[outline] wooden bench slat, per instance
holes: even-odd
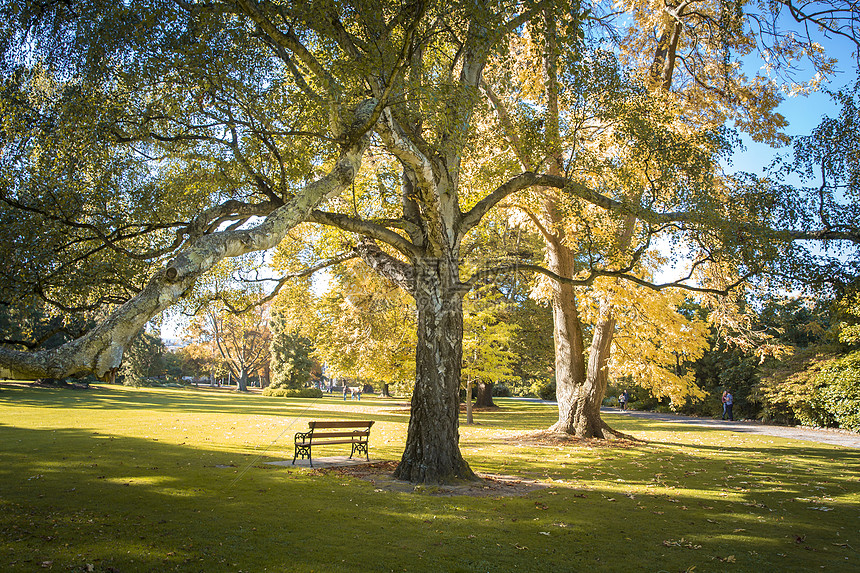
[[[369,435],[369,431],[365,430],[360,431],[356,431],[348,432],[318,432],[314,431],[313,436],[314,438],[321,437],[319,438],[342,437],[361,436],[365,436]]]
[[[358,443],[351,440],[321,441],[314,440],[313,442],[307,442],[312,444],[313,446],[324,445],[347,444]]]

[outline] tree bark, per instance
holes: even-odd
[[[456,265],[435,260],[420,260],[415,262],[414,294],[417,308],[416,382],[411,403],[411,413],[404,453],[394,473],[395,478],[417,483],[446,483],[459,479],[477,479],[459,450],[459,395],[461,370],[463,317],[462,312],[462,295],[456,287]]]
[[[477,382],[477,395],[475,403],[475,407],[495,407],[493,400],[493,393],[494,383],[490,382]]]
[[[248,386],[248,375],[247,368],[242,367],[237,377],[237,392],[247,392]]]

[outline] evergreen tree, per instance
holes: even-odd
[[[295,389],[302,388],[309,379],[313,363],[311,356],[314,349],[310,339],[302,335],[296,330],[290,329],[283,311],[277,311],[272,314],[269,325],[272,335],[270,351],[271,388],[288,388]]]

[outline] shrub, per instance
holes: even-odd
[[[304,388],[300,389],[280,388],[273,388],[270,386],[263,390],[262,395],[267,396],[298,398],[320,398],[323,396],[323,392],[317,388]]]
[[[814,376],[813,381],[815,388],[812,399],[813,411],[823,413],[816,421],[821,421],[820,425],[836,425],[840,427],[857,431],[860,430],[860,351],[856,351],[842,358],[834,360],[823,367],[818,375]]]
[[[537,380],[532,387],[532,391],[543,400],[548,400],[552,401],[556,400],[556,384],[554,380],[549,381],[545,380]]]
[[[801,367],[788,376],[775,376],[761,386],[761,395],[769,418],[790,423],[796,422],[809,426],[836,426],[860,431],[860,350],[841,357],[834,357],[817,349],[812,349],[804,357]]]
[[[495,397],[511,397],[512,393],[509,387],[503,384],[495,384],[493,388],[492,395]]]

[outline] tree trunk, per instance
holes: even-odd
[[[472,399],[472,384],[471,379],[467,379],[466,384],[466,399],[465,403],[466,413],[466,422],[469,426],[473,424]]]
[[[420,483],[445,483],[457,479],[477,479],[459,451],[459,398],[462,352],[462,296],[456,288],[456,263],[418,260],[414,266],[414,294],[417,312],[416,381],[411,403],[411,412],[405,449],[400,462],[394,473],[395,478]]]
[[[475,404],[476,407],[495,407],[493,400],[493,393],[494,383],[490,382],[477,382],[477,396]]]
[[[583,396],[586,392],[586,369],[583,336],[574,287],[567,284],[554,282],[552,304],[554,330],[556,393],[559,414],[557,422],[549,429],[585,437],[595,437],[589,433],[581,434],[577,431],[577,426],[582,427],[582,415],[577,412],[582,410]],[[557,240],[547,241],[547,251],[551,270],[562,276],[573,276],[572,254],[568,248]],[[555,206],[549,205],[548,211],[553,212]]]
[[[385,382],[382,386],[381,395],[384,397],[391,397],[389,386],[389,383]]]
[[[247,390],[248,378],[247,369],[243,367],[240,371],[237,377],[237,392],[246,392]]]

